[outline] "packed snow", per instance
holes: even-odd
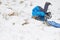
[[[38,5],[42,7],[43,9],[46,2],[49,2],[53,5],[50,5],[48,11],[51,11],[52,17],[52,18],[48,20],[52,20],[56,22],[60,23],[60,7],[59,3],[60,5],[60,0],[0,0],[0,40],[60,40],[60,28],[56,28],[52,26],[48,26],[47,24],[43,24],[43,22],[41,21],[36,20],[32,18],[32,9],[36,6]]]

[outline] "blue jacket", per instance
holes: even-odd
[[[40,16],[38,17],[43,18],[44,21],[45,14],[42,10],[41,12],[41,8],[39,6],[35,6],[37,7],[33,8],[32,12],[32,16]]]

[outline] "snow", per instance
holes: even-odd
[[[52,20],[57,22],[60,23],[60,20],[57,19],[60,19],[60,4],[59,6],[60,0],[37,0],[39,1],[35,0],[0,0],[0,2],[2,2],[0,5],[0,40],[60,40],[60,28],[56,28],[52,26],[48,26],[47,24],[43,24],[43,22],[41,21],[36,20],[31,17],[33,15],[31,13],[33,8],[37,5],[42,6],[40,7],[44,8],[45,2],[51,2],[52,4],[51,6],[50,4],[48,11],[51,11],[52,15],[52,18],[48,20]],[[25,24],[23,23],[28,22]],[[10,14],[11,16],[9,16]],[[14,13],[16,14],[13,14]],[[11,15],[11,14],[12,14],[13,15]],[[22,25],[23,24],[25,25]]]

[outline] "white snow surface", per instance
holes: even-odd
[[[43,22],[36,20],[32,18],[31,19],[32,13],[32,9],[36,6],[38,5],[42,7],[43,9],[46,2],[49,2],[53,5],[50,5],[48,11],[51,11],[52,15],[52,18],[48,20],[52,20],[56,22],[60,23],[60,0],[0,0],[0,40],[60,40],[60,28],[56,28],[52,26],[48,26],[45,24],[43,24]],[[7,14],[12,14],[14,12],[15,13],[14,16],[10,16]],[[24,25],[21,24],[25,23],[26,19],[28,23]]]

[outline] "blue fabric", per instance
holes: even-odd
[[[53,26],[57,28],[60,28],[60,24],[53,21],[48,21],[48,25],[49,23],[52,27]]]
[[[42,11],[41,12],[41,8],[39,6],[35,6],[37,7],[33,8],[32,12],[32,16],[39,16],[40,18],[44,20],[45,13]]]
[[[41,11],[38,11],[34,12],[33,10],[32,15],[33,16],[45,16],[45,13]]]
[[[40,11],[41,10],[39,6],[37,6],[33,8],[33,11]]]

